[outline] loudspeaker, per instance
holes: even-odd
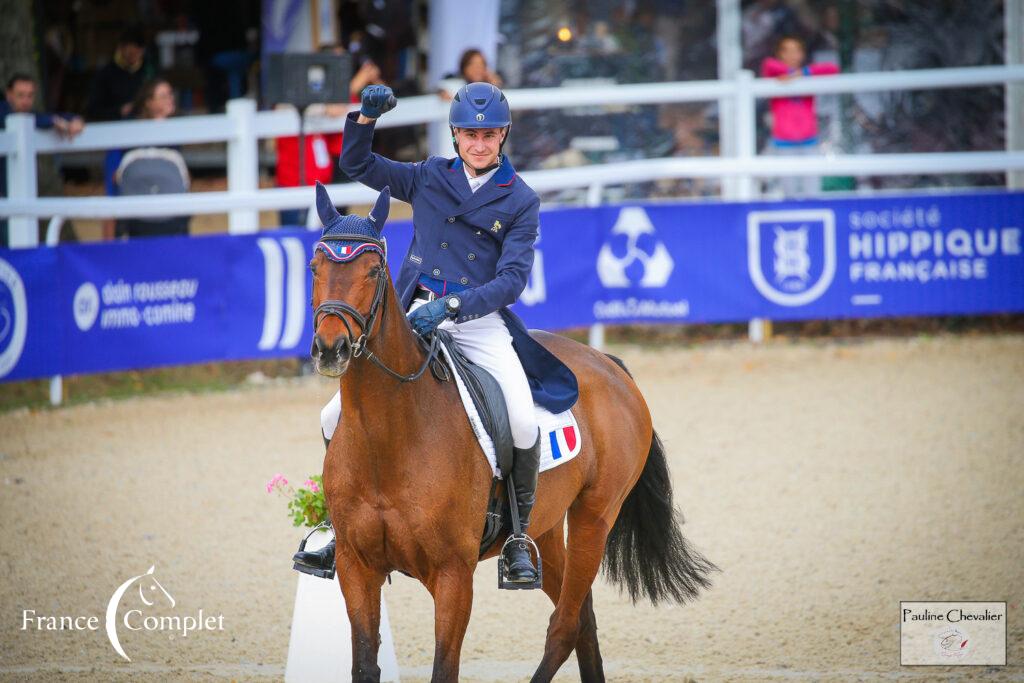
[[[283,53],[268,55],[265,104],[271,106],[281,103],[292,104],[301,110],[310,104],[349,103],[349,86],[352,74],[351,56],[347,54],[340,55],[317,53]]]

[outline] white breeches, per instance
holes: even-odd
[[[487,370],[496,379],[502,390],[508,411],[513,441],[516,448],[526,449],[534,445],[537,439],[537,427],[531,390],[520,361],[512,345],[512,338],[501,316],[495,312],[477,319],[457,324],[451,321],[444,321],[439,327],[450,332],[461,350],[471,361]],[[321,411],[321,425],[325,439],[330,439],[341,417],[341,396],[339,390]],[[415,300],[409,311],[423,303]]]

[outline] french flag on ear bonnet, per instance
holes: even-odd
[[[375,251],[385,256],[380,244],[382,230],[388,216],[390,205],[390,190],[386,185],[380,193],[372,210],[366,218],[354,215],[341,215],[334,206],[325,187],[318,181],[316,187],[316,203],[318,215],[324,226],[320,241],[315,245],[314,250],[323,252],[328,259],[337,262],[347,262],[368,251]]]

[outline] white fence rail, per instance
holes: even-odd
[[[312,201],[306,188],[258,189],[258,139],[298,134],[298,114],[290,111],[257,112],[253,100],[230,101],[226,115],[185,117],[157,122],[125,122],[92,124],[73,141],[62,140],[50,132],[34,130],[34,118],[28,115],[9,115],[6,131],[0,133],[0,154],[6,156],[9,198],[0,202],[0,216],[9,216],[11,247],[33,246],[37,243],[35,220],[53,216],[52,229],[66,218],[108,218],[167,215],[169,206],[188,214],[228,213],[230,232],[255,232],[258,228],[258,211],[308,207]],[[1024,65],[835,75],[789,80],[755,79],[749,71],[741,71],[735,80],[511,90],[506,93],[515,110],[612,106],[703,101],[731,101],[736,139],[729,148],[737,150],[733,156],[652,159],[523,173],[525,179],[539,192],[586,187],[589,204],[599,202],[604,187],[668,178],[735,178],[731,193],[736,200],[755,197],[755,178],[821,174],[872,175],[974,173],[1024,170],[1024,151],[955,152],[918,154],[834,155],[795,158],[759,157],[756,150],[755,102],[760,98],[799,95],[974,87],[1024,82]],[[214,142],[227,142],[228,191],[140,197],[38,198],[35,179],[37,155],[156,145],[171,146]],[[402,98],[400,106],[379,121],[380,128],[446,121],[448,105],[435,96]],[[333,199],[341,204],[371,202],[375,193],[359,185],[337,185],[330,188]],[[342,130],[342,118],[310,118],[306,127],[309,131],[326,132]]]

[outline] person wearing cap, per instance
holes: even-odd
[[[396,162],[371,151],[375,121],[398,104],[390,87],[372,84],[362,92],[360,111],[348,114],[339,166],[351,178],[379,191],[388,186],[393,197],[412,204],[414,232],[411,246],[402,263],[396,286],[414,331],[425,336],[439,326],[450,330],[465,355],[492,374],[503,391],[513,438],[514,463],[511,471],[524,537],[535,500],[541,440],[534,410],[535,401],[555,414],[570,409],[579,393],[572,371],[529,336],[522,321],[508,310],[525,288],[532,268],[539,223],[539,197],[517,174],[503,149],[510,131],[511,111],[505,95],[493,84],[480,82],[463,85],[452,99],[449,122],[457,157],[432,157],[417,163]],[[510,582],[531,583],[538,578],[525,537],[510,545],[506,555]],[[329,441],[341,416],[340,391],[322,411],[321,424],[325,441]],[[334,543],[322,551],[296,554],[296,564],[332,567]]]

